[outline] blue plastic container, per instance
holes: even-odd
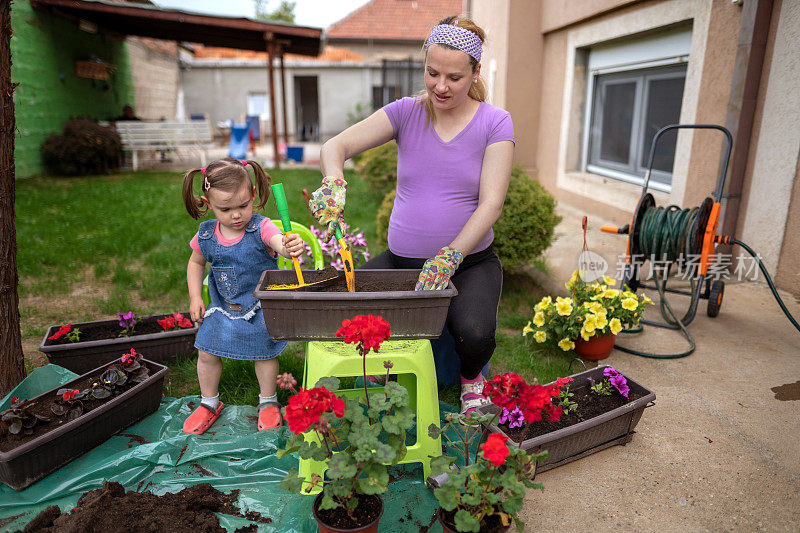
[[[287,146],[287,159],[296,161],[297,162],[302,162],[304,154],[304,146]]]

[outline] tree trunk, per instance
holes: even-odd
[[[24,362],[21,340],[18,291],[18,278],[16,252],[15,214],[14,210],[15,192],[14,141],[15,123],[13,96],[14,86],[11,81],[11,52],[10,45],[11,29],[10,2],[0,1],[0,397],[4,396],[25,377]]]

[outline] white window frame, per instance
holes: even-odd
[[[654,69],[618,70],[611,72],[596,72],[592,74],[591,83],[593,87],[587,115],[586,138],[586,159],[584,164],[586,171],[632,183],[641,184],[647,169],[642,160],[643,156],[649,155],[650,142],[643,139],[649,90],[649,80],[682,78],[685,83],[686,71],[685,63],[679,61],[661,65],[659,70]],[[593,93],[601,88],[596,83],[597,76],[614,73],[615,78],[603,81],[603,85],[634,82],[636,88],[628,164],[624,164],[613,161],[603,161],[600,156],[598,139],[592,129],[594,114],[600,96]],[[649,185],[655,189],[668,192],[671,188],[672,173],[653,169]],[[599,110],[598,120],[602,120],[602,110]]]
[[[677,65],[688,66],[689,54],[691,48],[692,34],[691,28],[679,28],[655,34],[593,45],[589,48],[586,89],[584,96],[585,108],[581,141],[580,170],[639,185],[643,183],[642,177],[628,173],[588,164],[589,156],[596,76],[606,74]],[[648,186],[656,190],[671,192],[671,185],[650,180]],[[684,97],[686,92],[684,85]]]

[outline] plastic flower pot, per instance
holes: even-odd
[[[581,337],[575,340],[575,351],[584,359],[594,361],[602,360],[609,356],[614,347],[615,337],[613,333],[609,332],[603,335],[597,335],[590,337],[588,341],[584,341]]]
[[[167,331],[161,331],[145,334],[136,334],[135,328],[133,335],[126,337],[117,337],[121,329],[116,319],[71,324],[75,328],[85,331],[92,327],[107,328],[113,335],[106,339],[57,344],[47,338],[59,330],[60,325],[50,326],[44,336],[39,350],[45,354],[50,362],[79,374],[87,372],[105,363],[110,362],[132,348],[138,352],[145,353],[150,361],[165,364],[191,356],[194,351],[194,342],[198,327]],[[155,321],[165,315],[155,315],[151,319]],[[187,311],[183,316],[190,316]]]
[[[313,503],[312,509],[314,516],[318,523],[318,528],[320,533],[340,533],[344,532],[351,533],[377,533],[379,521],[384,511],[384,505],[382,499],[379,495],[374,495],[362,496],[362,498],[369,499],[374,499],[378,501],[379,505],[379,510],[374,518],[370,518],[366,524],[351,528],[341,528],[326,524],[319,515],[319,506],[323,498],[324,494],[320,493],[315,499]]]
[[[146,379],[72,420],[57,424],[52,421],[43,427],[48,428],[46,432],[4,452],[0,452],[0,481],[15,490],[22,490],[102,443],[115,434],[156,411],[161,401],[163,385],[168,369],[162,365],[143,359],[142,363],[151,371]],[[108,365],[103,365],[34,398],[33,402],[50,400],[59,389],[85,386],[90,379],[101,376]]]
[[[594,417],[561,429],[519,442],[509,437],[508,445],[520,447],[530,453],[537,453],[542,450],[549,451],[548,457],[537,465],[536,471],[540,472],[548,470],[616,445],[624,445],[631,440],[637,425],[646,407],[653,405],[656,397],[655,393],[641,385],[625,374],[630,391],[640,397],[621,406]],[[601,381],[604,377],[604,371],[609,365],[603,365],[571,376],[574,380],[570,388],[571,392],[590,385],[590,380]],[[477,408],[480,412],[495,414],[501,409],[493,404]],[[495,422],[490,427],[490,431],[509,435]]]
[[[459,533],[454,524],[451,518],[448,518],[448,513],[440,507],[437,510],[437,518],[442,528],[443,532],[448,533]],[[482,522],[480,532],[502,533],[508,531],[511,526],[504,526],[488,527]]]
[[[261,300],[265,323],[271,337],[275,340],[338,340],[336,333],[344,320],[360,314],[381,316],[391,324],[392,339],[434,339],[439,337],[443,330],[451,299],[458,293],[451,281],[446,289],[437,291],[415,291],[414,287],[421,271],[417,269],[355,270],[356,292],[347,292],[343,271],[339,273],[339,278],[335,284],[319,291],[312,286],[297,290],[265,290],[268,285],[289,285],[298,283],[294,271],[268,270],[263,272],[254,296]],[[320,280],[325,271],[303,270],[304,281],[309,284]]]

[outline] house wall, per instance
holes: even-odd
[[[247,110],[247,93],[252,92],[269,92],[268,74],[265,61],[218,61],[196,60],[185,64],[181,71],[181,80],[187,113],[208,113],[213,124],[230,119],[241,122]],[[355,113],[356,104],[371,104],[372,86],[380,83],[380,66],[351,63],[322,64],[312,61],[302,62],[286,62],[286,98],[289,137],[296,136],[294,85],[294,76],[316,76],[319,102],[320,141],[324,141],[340,132],[349,125],[348,113]],[[277,125],[280,135],[284,131],[280,79],[280,69],[276,69],[275,78]],[[269,132],[271,122],[267,121],[264,129]]]
[[[177,43],[146,38],[128,37],[127,41],[130,53],[136,115],[145,120],[159,120],[163,119],[172,120],[184,117],[176,117],[176,112],[180,77],[178,57]]]
[[[514,0],[473,0],[472,13],[478,23],[492,29],[492,37],[507,40],[507,49],[494,49],[488,42],[483,62],[483,70],[496,59],[495,102],[511,111],[517,137],[515,160],[559,199],[589,214],[626,224],[642,190],[636,185],[582,171],[587,90],[587,58],[592,47],[608,43],[625,43],[634,38],[665,32],[691,30],[691,36],[680,122],[725,125],[731,90],[742,7],[725,0],[695,0],[629,1],[621,0],[572,0],[568,11],[561,0],[547,0],[537,3]],[[800,187],[797,182],[800,135],[800,92],[796,88],[796,72],[800,71],[800,56],[795,52],[800,41],[800,2],[776,1],[755,119],[736,235],[758,251],[780,286],[800,295],[800,275],[796,266],[800,257],[800,236],[786,228],[796,228],[800,222]],[[678,137],[671,189],[665,192],[651,190],[658,205],[696,206],[713,193],[718,181],[723,142],[718,132],[682,130]]]
[[[14,33],[11,38],[12,64],[12,82],[19,84],[14,93],[14,101],[17,129],[15,141],[15,155],[16,177],[22,177],[45,173],[39,147],[49,134],[61,132],[64,124],[71,117],[85,116],[103,120],[119,116],[125,103],[133,101],[132,77],[127,45],[121,40],[100,34],[92,34],[79,30],[75,24],[34,10],[28,1],[12,2],[11,21]],[[118,67],[107,82],[76,77],[74,62],[95,56]]]

